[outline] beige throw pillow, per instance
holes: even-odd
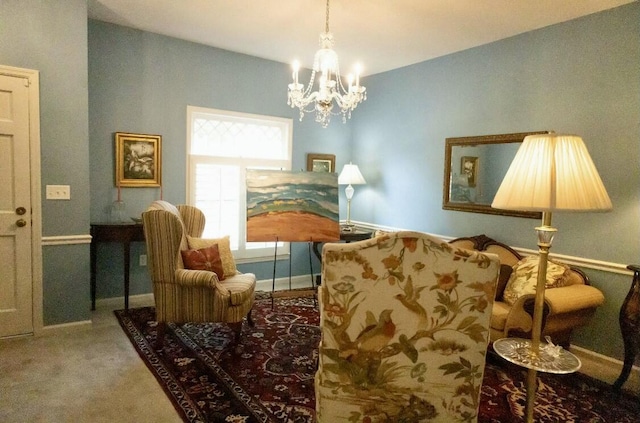
[[[230,248],[229,236],[216,239],[206,239],[187,236],[188,244],[190,249],[196,250],[208,247],[215,244],[218,246],[219,253],[221,260],[225,278],[231,277],[237,273],[236,264]]]
[[[539,256],[528,256],[513,266],[513,270],[505,288],[503,295],[503,301],[511,305],[516,302],[518,298],[526,294],[535,294],[536,290],[539,260]],[[546,284],[546,288],[551,288],[563,286],[568,276],[569,272],[568,266],[548,261],[547,267]]]

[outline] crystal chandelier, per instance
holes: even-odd
[[[343,123],[346,123],[347,118],[351,118],[351,113],[362,101],[366,100],[366,88],[360,85],[360,68],[356,69],[355,79],[352,73],[347,76],[348,85],[346,89],[342,82],[339,68],[337,55],[332,48],[334,44],[333,36],[329,31],[329,0],[326,2],[326,15],[325,32],[320,34],[320,48],[315,55],[310,81],[306,89],[298,80],[299,64],[296,60],[293,64],[293,83],[288,85],[288,103],[292,108],[299,107],[301,122],[305,113],[316,112],[316,121],[326,128],[330,121],[331,115],[342,114]],[[317,91],[312,91],[314,87],[314,82],[319,72]],[[339,109],[334,111],[334,100]]]

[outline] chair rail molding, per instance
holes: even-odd
[[[583,257],[551,253],[549,257],[563,263],[581,268],[585,268],[629,276],[634,273],[627,269],[627,264],[604,261]],[[412,229],[391,227],[374,224],[366,222],[352,221],[352,224],[358,227],[365,228],[373,231],[377,230],[393,232],[399,231],[414,230]],[[533,250],[520,247],[509,246],[524,256],[539,254],[537,250]],[[459,237],[431,233],[427,234],[449,241]]]
[[[52,236],[45,236],[41,238],[41,242],[42,246],[66,245],[83,244],[91,244],[91,235],[87,234],[81,234],[79,235],[74,235]]]

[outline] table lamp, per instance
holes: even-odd
[[[366,182],[357,165],[351,163],[344,165],[344,166],[338,178],[338,184],[343,185],[349,185],[345,188],[345,192],[347,200],[347,219],[343,229],[348,231],[352,230],[354,225],[352,224],[350,219],[351,203],[354,193],[354,189],[351,185],[366,184]]]
[[[541,345],[540,339],[541,335],[548,254],[556,231],[551,225],[552,212],[608,211],[612,208],[612,204],[584,143],[580,137],[573,135],[560,135],[553,133],[526,136],[517,152],[492,202],[493,208],[542,212],[542,226],[535,228],[538,236],[539,260],[531,342],[509,338],[496,341],[494,348],[500,355],[509,360],[528,368],[527,391],[526,422],[533,422],[533,407],[535,400],[537,371],[547,371],[557,373],[569,373],[577,370],[580,365],[579,360],[568,352],[558,355],[558,349],[553,349],[552,343]],[[571,357],[575,360],[576,366],[570,365]]]

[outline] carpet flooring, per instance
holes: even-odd
[[[253,313],[255,327],[244,326],[242,342],[234,346],[232,331],[225,324],[200,324],[170,325],[162,352],[153,349],[156,333],[155,313],[152,306],[115,312],[121,325],[143,360],[154,375],[185,422],[279,422],[310,423],[315,421],[314,376],[317,363],[317,346],[320,335],[317,308],[313,297],[292,297],[276,298],[272,308],[272,300],[262,295],[256,300]],[[540,374],[534,419],[539,423],[571,422],[595,422],[627,423],[640,422],[640,399],[627,394],[613,392],[609,385],[576,372],[571,375]],[[526,371],[489,353],[484,377],[478,423],[523,422],[526,397]]]

